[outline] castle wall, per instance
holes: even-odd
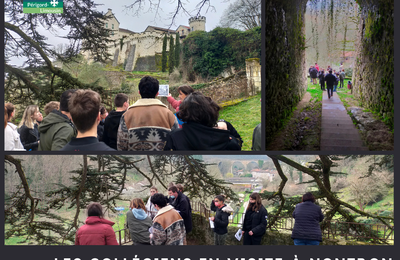
[[[145,32],[139,34],[120,34],[120,38],[124,35],[128,37],[123,40],[124,43],[122,48],[119,53],[118,64],[123,64],[127,58],[134,45],[135,48],[134,58],[132,62],[132,65],[135,71],[135,66],[137,63],[138,58],[150,56],[154,56],[157,53],[161,53],[162,49],[163,39],[164,35],[156,32]],[[120,46],[119,40],[115,44],[112,44],[109,48],[109,52],[114,55],[116,51]],[[167,52],[169,49],[169,44],[167,44]]]

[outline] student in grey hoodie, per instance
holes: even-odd
[[[214,221],[214,244],[217,245],[225,245],[225,243],[228,231],[227,232],[227,227],[229,223],[229,217],[233,211],[233,209],[228,205],[224,204],[225,198],[223,195],[217,195],[214,200],[211,209],[216,211],[216,215],[213,217],[211,217],[211,220]]]
[[[147,215],[145,206],[143,200],[139,198],[136,198],[131,201],[130,205],[130,209],[127,213],[126,221],[126,225],[129,230],[133,244],[134,245],[150,245],[150,234],[149,229],[152,225],[152,219]]]

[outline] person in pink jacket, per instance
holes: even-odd
[[[76,234],[75,241],[75,245],[119,245],[119,243],[117,242],[115,233],[112,227],[114,224],[114,222],[104,219],[102,207],[99,203],[95,203],[88,204],[87,211],[88,216],[84,225],[79,228]]]
[[[194,92],[194,89],[191,87],[187,85],[183,85],[179,87],[178,86],[179,98],[181,100],[175,100],[169,92],[167,99],[167,100],[176,111],[177,112],[179,111],[179,107],[182,102],[190,93]],[[182,122],[178,119],[179,124],[179,128],[182,128]]]
[[[191,87],[187,85],[183,85],[179,87],[178,88],[179,96],[178,96],[180,100],[176,100],[172,97],[170,93],[168,95],[167,100],[176,111],[177,112],[179,111],[179,107],[182,102],[186,97],[188,95],[193,92],[194,92],[194,89]]]

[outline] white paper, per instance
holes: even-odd
[[[215,228],[214,227],[214,221],[211,220],[211,217],[209,217],[210,225],[211,229]]]
[[[240,229],[236,232],[235,237],[239,242],[241,240],[242,236],[242,230]]]
[[[166,97],[167,97],[169,93],[169,85],[159,85],[159,95],[157,96]]]

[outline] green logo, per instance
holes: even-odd
[[[24,0],[23,3],[23,13],[44,13],[42,14],[51,13],[63,13],[63,0]]]

